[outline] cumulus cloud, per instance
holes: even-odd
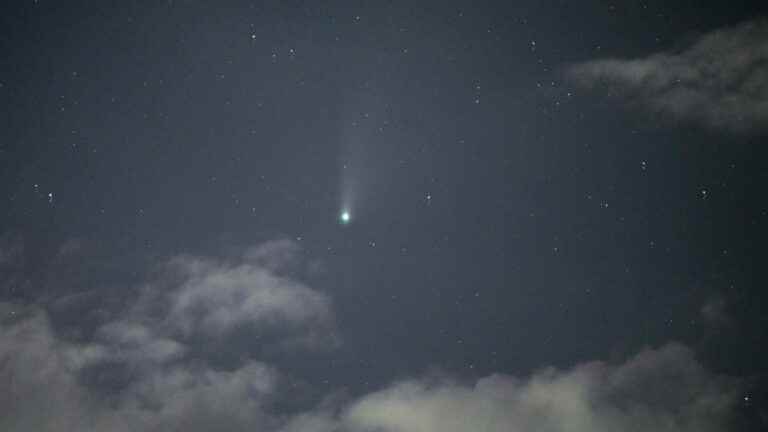
[[[0,329],[0,380],[3,384],[3,390],[0,394],[0,430],[12,431],[35,430],[43,431],[66,430],[77,430],[83,419],[91,416],[84,415],[89,404],[87,393],[78,385],[76,377],[71,373],[64,354],[59,343],[50,332],[47,319],[40,314],[22,317],[17,321],[15,315],[22,313],[4,304],[0,309],[4,318],[9,316],[12,322],[4,323]]]
[[[117,358],[135,364],[142,362],[162,363],[182,356],[186,350],[184,344],[171,338],[163,336],[156,330],[129,320],[120,320],[108,323],[99,329],[98,335],[100,345],[89,345],[90,351],[94,353],[91,357],[96,361],[101,360],[97,355],[101,352],[107,352],[103,347],[109,347],[113,359]]]
[[[125,387],[112,392],[87,386],[82,383],[83,363],[78,360],[93,348],[79,346],[62,341],[55,336],[44,313],[40,311],[32,311],[18,321],[4,324],[0,329],[0,380],[4,385],[0,398],[0,431],[95,431],[246,430],[271,424],[261,406],[275,387],[278,373],[270,367],[253,360],[231,370],[215,370],[205,365],[182,363],[140,371]]]
[[[428,432],[490,431],[605,432],[613,431],[662,432],[711,432],[728,430],[728,420],[736,398],[737,386],[734,382],[714,375],[703,368],[695,359],[690,350],[679,345],[670,345],[657,350],[646,350],[620,366],[598,362],[586,363],[565,371],[546,369],[524,379],[501,375],[492,375],[469,385],[444,380],[430,381],[419,380],[403,382],[363,398],[351,406],[343,417],[347,426],[356,431]]]
[[[267,268],[257,264],[241,263],[234,265],[196,258],[180,257],[171,263],[186,281],[169,296],[170,304],[168,323],[184,333],[202,332],[212,336],[220,335],[241,326],[249,324],[267,324],[278,322],[311,328],[329,323],[330,317],[330,301],[326,296],[292,279],[278,276]]]
[[[765,129],[768,124],[768,20],[759,20],[707,33],[692,45],[682,51],[657,53],[644,58],[632,59],[599,59],[575,65],[569,71],[569,75],[584,86],[605,85],[625,96],[631,101],[637,102],[654,111],[674,118],[693,121],[712,127],[738,132],[752,132]]]
[[[338,343],[330,297],[321,292],[313,289],[293,277],[278,272],[299,261],[297,246],[287,242],[271,242],[251,249],[241,257],[228,260],[187,255],[176,256],[164,265],[158,278],[144,286],[136,302],[124,315],[102,327],[98,334],[100,339],[120,346],[121,353],[138,355],[159,360],[172,359],[185,351],[185,344],[204,343],[211,340],[221,341],[239,333],[259,335],[274,333],[279,344],[315,348],[329,347]]]
[[[525,377],[494,374],[470,383],[444,376],[406,380],[370,394],[353,397],[336,388],[317,406],[292,407],[290,414],[279,407],[291,394],[291,373],[262,358],[230,340],[237,333],[273,331],[289,340],[316,337],[314,327],[333,328],[331,301],[317,291],[280,272],[297,256],[278,244],[270,244],[231,261],[188,256],[174,258],[123,312],[102,323],[90,336],[73,340],[56,331],[44,309],[0,304],[0,431],[19,431],[154,431],[373,432],[543,431],[548,432],[724,432],[735,429],[729,427],[740,387],[737,381],[711,373],[699,363],[689,349],[675,344],[643,352],[619,365],[592,361],[566,370],[545,369]],[[235,351],[234,361],[217,361],[223,350]],[[200,347],[214,343],[214,352]]]
[[[740,387],[732,378],[718,376],[705,369],[684,346],[673,344],[654,350],[646,350],[621,364],[594,362],[581,364],[567,370],[544,369],[526,378],[495,374],[469,383],[442,377],[404,381],[345,403],[330,404],[298,414],[284,415],[273,410],[269,400],[279,391],[280,374],[275,368],[252,359],[231,370],[217,370],[202,362],[178,362],[155,366],[138,374],[128,385],[99,398],[96,390],[81,383],[81,364],[70,361],[72,350],[88,349],[56,338],[43,312],[35,311],[0,326],[0,379],[6,385],[0,396],[0,429],[7,431],[129,431],[202,430],[308,432],[444,432],[487,431],[607,432],[622,431],[647,432],[727,432]]]
[[[277,242],[250,249],[245,255],[228,260],[191,256],[175,257],[162,266],[156,278],[147,282],[136,299],[121,312],[102,323],[84,340],[74,341],[56,334],[47,313],[39,308],[0,304],[0,382],[4,384],[0,397],[0,431],[134,431],[275,430],[280,417],[266,408],[281,391],[284,373],[265,363],[253,352],[238,344],[235,333],[276,333],[276,342],[302,340],[316,343],[290,344],[292,348],[315,348],[319,342],[335,341],[332,306],[327,296],[280,272],[300,262],[298,247],[289,243]],[[216,360],[229,354],[234,360],[222,363]],[[218,344],[213,353],[205,349],[210,344]]]

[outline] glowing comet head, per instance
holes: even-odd
[[[349,223],[351,218],[349,212],[345,210],[346,211],[342,211],[339,218],[341,223],[343,224],[347,224]]]

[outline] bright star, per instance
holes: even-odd
[[[348,211],[343,211],[340,216],[340,219],[341,223],[345,224],[349,223],[350,219],[350,215]]]

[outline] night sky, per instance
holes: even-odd
[[[387,2],[101,1],[5,1],[0,19],[0,431],[530,432],[715,432],[768,430],[768,300],[763,249],[768,240],[768,146],[768,4],[761,2],[641,1]]]

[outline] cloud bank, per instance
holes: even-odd
[[[327,296],[284,274],[283,270],[298,262],[298,248],[290,242],[271,242],[250,250],[233,261],[193,256],[178,256],[163,265],[157,279],[147,282],[136,299],[121,312],[102,323],[87,341],[74,341],[56,334],[46,311],[36,308],[4,304],[0,309],[0,376],[4,391],[0,393],[0,431],[145,431],[274,430],[278,423],[278,416],[266,409],[283,386],[284,374],[273,366],[261,361],[253,345],[280,345],[281,349],[300,350],[326,348],[337,343],[331,302]]]
[[[0,431],[94,431],[247,430],[252,427],[269,424],[269,417],[263,411],[262,406],[277,383],[277,372],[266,365],[250,360],[232,370],[217,370],[190,362],[134,368],[134,357],[121,364],[130,369],[127,385],[104,383],[100,386],[86,385],[83,380],[90,367],[105,367],[116,363],[102,363],[93,358],[85,367],[80,359],[90,348],[71,345],[55,337],[44,314],[37,311],[19,321],[4,325],[0,333],[0,379],[5,385],[0,397]]]
[[[170,430],[201,431],[207,430],[305,432],[365,432],[369,431],[416,432],[504,431],[593,432],[625,431],[648,432],[728,432],[739,387],[732,379],[716,376],[702,367],[687,348],[676,344],[643,352],[621,365],[591,362],[563,371],[547,369],[525,378],[494,374],[467,385],[447,378],[405,381],[339,406],[286,416],[270,409],[270,400],[280,392],[280,372],[266,364],[251,360],[232,370],[215,370],[203,364],[156,365],[142,372],[125,387],[103,399],[92,389],[80,382],[82,369],[69,355],[74,348],[54,337],[43,314],[37,313],[4,327],[0,335],[0,379],[10,384],[0,398],[0,429],[7,431],[50,431],[73,430],[87,431]]]
[[[655,112],[677,119],[692,121],[714,128],[740,133],[762,131],[768,127],[768,20],[757,20],[706,34],[688,48],[678,52],[664,52],[637,59],[600,59],[575,65],[568,71],[571,78],[585,87],[604,85],[624,96],[629,100],[640,104]]]
[[[179,255],[168,262],[155,280],[149,281],[132,304],[99,325],[89,337],[73,339],[57,333],[48,314],[42,309],[0,303],[0,431],[140,431],[387,432],[528,432],[729,432],[739,394],[739,382],[707,371],[685,346],[674,344],[644,351],[622,363],[587,362],[565,370],[546,368],[523,378],[497,373],[470,383],[444,375],[416,378],[395,383],[374,393],[339,399],[334,391],[319,405],[284,411],[279,402],[292,396],[290,372],[266,361],[250,345],[269,342],[290,350],[325,349],[336,343],[332,305],[328,297],[285,274],[299,261],[296,245],[286,242],[264,244],[233,260]],[[274,334],[265,341],[255,335]]]
[[[607,432],[612,431],[701,432],[727,431],[729,413],[736,398],[736,384],[714,376],[697,363],[691,352],[683,346],[672,344],[657,350],[644,351],[624,364],[614,365],[598,362],[582,364],[566,371],[546,369],[524,379],[503,375],[493,375],[479,380],[473,384],[459,384],[448,381],[407,381],[366,397],[352,405],[346,415],[346,420],[355,430],[370,431],[425,432],[494,431]]]

